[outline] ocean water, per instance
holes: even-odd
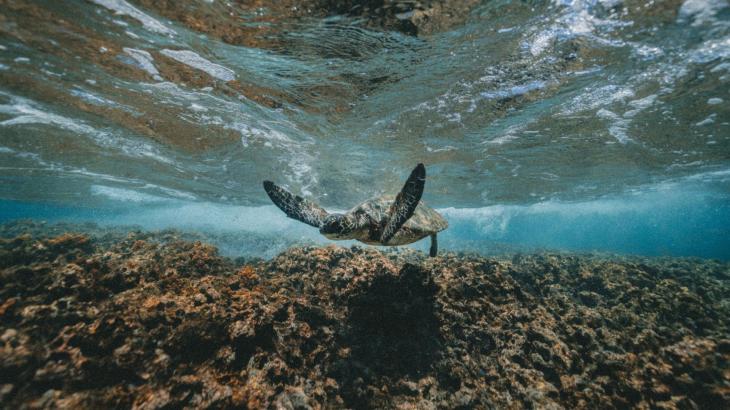
[[[267,178],[331,210],[345,210],[372,196],[397,193],[414,164],[425,162],[428,176],[423,200],[446,216],[451,228],[439,235],[441,251],[490,253],[543,249],[730,259],[730,5],[725,0],[599,0],[407,2],[229,2],[217,0],[178,2],[107,0],[26,1],[5,1],[0,12],[0,223],[22,218],[60,222],[94,222],[103,227],[134,226],[152,230],[172,228],[217,236],[222,252],[231,256],[256,252],[267,258],[297,242],[328,243],[315,229],[287,218],[271,204],[260,183]],[[249,249],[236,236],[278,240]],[[413,246],[426,250],[428,240]]]

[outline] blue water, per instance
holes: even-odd
[[[686,181],[637,192],[630,195],[583,202],[543,202],[526,205],[496,206],[476,208],[438,208],[450,223],[450,229],[440,234],[440,247],[442,251],[500,254],[540,250],[561,251],[591,251],[658,256],[680,255],[724,259],[729,259],[728,234],[730,227],[730,203],[726,198],[730,174],[707,176],[703,184]],[[261,236],[263,240],[273,235],[285,235],[287,240],[270,245],[263,256],[270,257],[291,245],[307,243],[330,243],[313,228],[287,218],[274,206],[252,207],[160,198],[157,203],[129,201],[120,197],[100,207],[87,207],[8,201],[0,203],[3,211],[0,223],[20,219],[37,219],[54,222],[94,222],[102,226],[133,226],[154,230],[173,229],[214,234],[210,239],[228,256],[249,255],[250,251],[231,241],[231,236],[253,237]],[[427,251],[428,240],[410,247]],[[339,242],[344,245],[356,244],[352,242]],[[215,234],[223,237],[217,240]]]
[[[512,2],[453,1],[442,7],[404,3],[374,11],[302,1],[296,9],[286,2],[254,7],[217,1],[161,5],[150,1],[75,0],[63,2],[25,1],[3,11],[6,20],[0,31],[0,222],[23,218],[184,230],[284,238],[266,256],[298,242],[326,242],[314,229],[285,218],[268,200],[260,183],[269,178],[331,209],[344,210],[374,195],[396,192],[415,163],[425,162],[428,174],[424,200],[444,214],[452,227],[439,236],[442,250],[496,252],[542,249],[615,252],[648,255],[683,255],[730,259],[730,8],[725,1],[630,2],[598,0]],[[246,251],[220,242],[227,254]]]

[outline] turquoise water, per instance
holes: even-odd
[[[442,250],[487,252],[541,248],[660,255],[689,255],[730,260],[730,5],[718,0],[654,1],[483,1],[425,2],[415,10],[411,2],[341,2],[276,2],[264,7],[211,0],[165,5],[149,1],[17,1],[1,11],[0,45],[0,221],[26,218],[199,231],[285,237],[292,240],[326,242],[316,230],[288,219],[271,205],[260,184],[268,178],[333,210],[344,210],[374,195],[397,192],[415,163],[426,163],[428,176],[423,200],[443,213],[452,226],[439,237]]]

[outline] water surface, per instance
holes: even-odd
[[[442,235],[443,250],[482,250],[498,245],[730,258],[730,8],[725,0],[658,1],[598,0],[423,2],[418,8],[409,2],[341,2],[334,6],[325,1],[232,3],[214,0],[170,4],[144,0],[42,1],[4,1],[0,33],[0,219],[24,217],[140,225],[152,229],[172,227],[197,231],[253,232],[320,241],[317,231],[289,220],[271,206],[260,184],[268,178],[331,209],[346,209],[374,195],[397,192],[413,165],[424,161],[429,172],[424,200],[444,213],[453,227]]]

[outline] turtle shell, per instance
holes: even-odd
[[[390,240],[387,244],[382,244],[379,240],[382,228],[387,222],[390,208],[395,200],[395,196],[382,196],[365,201],[352,209],[347,213],[360,219],[365,215],[370,221],[371,225],[369,230],[356,239],[365,243],[383,245],[401,245],[411,243],[441,231],[448,227],[447,221],[436,211],[420,201],[413,214]]]

